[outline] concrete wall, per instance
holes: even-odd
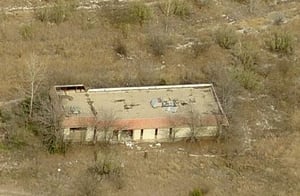
[[[175,131],[175,138],[182,138],[189,137],[190,135],[190,128],[174,128],[173,131]]]
[[[88,127],[87,129],[85,141],[89,142],[93,141],[94,132],[94,128],[92,127]]]
[[[169,140],[170,136],[169,138],[169,129],[167,128],[168,129],[164,128],[166,129],[161,128],[163,129],[158,129],[158,133],[156,139],[159,141],[164,141]]]
[[[66,128],[63,130],[64,136],[64,140],[68,140],[74,142],[84,142],[86,140],[86,136],[87,130],[84,128],[76,130],[71,130],[70,128]]]
[[[133,130],[133,140],[140,140],[141,132],[141,130],[139,129],[135,130]]]
[[[145,141],[149,140],[147,141],[151,141],[155,140],[155,129],[144,129],[143,134],[143,140]]]
[[[64,140],[69,140],[70,138],[70,129],[68,128],[64,128],[66,129],[63,129]]]
[[[206,126],[208,127],[203,127],[197,131],[196,136],[199,137],[207,137],[216,136],[218,132],[218,130],[217,126]]]
[[[141,141],[141,129],[133,130],[133,140],[136,141],[146,142],[163,141],[168,141],[172,140],[173,135],[175,132],[175,140],[180,140],[184,138],[190,137],[191,133],[190,132],[190,128],[187,127],[183,128],[172,128],[172,136],[171,138],[169,134],[171,129],[167,128],[158,129],[157,134],[157,136],[155,136],[155,129],[143,129],[143,136]],[[93,136],[94,132],[93,127],[88,127],[86,131],[73,131],[69,129],[71,128],[66,128],[63,130],[64,136],[64,140],[70,140],[74,142],[89,142],[93,141]],[[207,127],[203,127],[197,130],[196,132],[196,136],[199,137],[207,137],[216,136],[218,132],[218,130],[216,126],[209,126]],[[104,141],[104,132],[98,131],[96,137],[97,137],[97,141]],[[108,139],[112,138],[112,136],[113,132],[111,131],[107,133],[107,137]],[[119,132],[118,138],[120,142],[121,141],[125,139],[124,138],[122,139]]]

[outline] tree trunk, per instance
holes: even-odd
[[[30,103],[29,114],[29,118],[32,118],[33,102],[34,94],[34,83],[32,80],[31,84],[31,88]]]

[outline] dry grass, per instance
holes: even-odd
[[[298,59],[300,55],[299,35],[300,30],[298,12],[300,5],[297,1],[269,6],[268,2],[255,7],[252,13],[249,12],[249,5],[227,0],[229,1],[216,1],[200,7],[196,2],[188,3],[189,15],[182,12],[178,15],[172,14],[167,17],[154,2],[150,4],[151,16],[144,21],[124,22],[113,24],[111,14],[122,13],[119,9],[126,7],[126,3],[105,3],[97,10],[74,10],[71,17],[56,24],[50,21],[44,22],[37,20],[34,12],[0,12],[0,79],[0,100],[19,98],[18,88],[20,70],[32,52],[36,54],[48,68],[48,85],[82,83],[92,87],[133,86],[146,85],[213,82],[216,86],[220,98],[231,118],[233,128],[230,136],[239,139],[243,134],[239,132],[247,121],[252,127],[254,139],[260,139],[265,130],[256,125],[262,119],[254,113],[260,110],[263,114],[269,108],[274,108],[272,114],[282,114],[286,119],[281,124],[288,123],[283,130],[289,127],[298,128],[299,106],[299,77],[300,73]],[[170,153],[163,156],[154,153],[149,155],[149,160],[143,161],[137,152],[124,150],[126,188],[120,192],[111,183],[105,184],[104,191],[114,190],[115,195],[134,193],[141,196],[145,189],[150,195],[155,187],[161,195],[176,194],[187,195],[190,190],[208,185],[208,190],[214,195],[241,195],[247,193],[251,194],[267,192],[274,194],[288,193],[285,184],[289,182],[289,190],[299,191],[295,188],[295,175],[290,174],[291,182],[282,177],[289,171],[276,162],[281,157],[260,160],[257,156],[252,162],[246,157],[229,163],[223,160],[212,161],[207,159],[188,159],[184,156]],[[35,188],[39,186],[38,194],[52,191],[55,196],[61,191],[74,189],[74,185],[59,183],[77,179],[92,161],[91,157],[77,151],[66,158],[53,156],[55,168],[47,168],[49,159],[45,158],[37,177],[29,178],[32,174],[30,169],[18,170],[13,178],[7,177],[7,183],[14,184],[17,179],[26,187]],[[284,13],[286,22],[279,26],[294,37],[293,54],[285,55],[270,51],[265,47],[265,41],[270,33],[276,28],[268,16],[274,11]],[[215,33],[225,24],[230,26],[238,39],[227,49],[222,48],[215,41]],[[282,142],[273,142],[271,147],[265,145],[263,140],[254,151],[265,149],[276,150],[276,146],[280,146]],[[0,2],[0,6],[21,5],[25,2],[8,0]],[[258,101],[259,107],[252,106],[250,101],[260,97],[268,97],[263,101]],[[75,158],[80,166],[69,167],[67,161],[75,162]],[[57,168],[63,164],[64,175],[57,174]],[[33,1],[33,5],[47,5],[46,1]],[[243,150],[243,140],[233,147]],[[274,172],[265,172],[270,162],[274,164],[271,168]],[[232,119],[238,113],[239,120]],[[204,42],[204,46],[194,44]],[[212,178],[202,178],[208,175]],[[263,152],[261,157],[266,157]]]

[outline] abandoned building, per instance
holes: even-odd
[[[192,137],[214,137],[218,135],[224,126],[228,126],[228,121],[218,100],[216,93],[212,84],[171,85],[161,86],[134,87],[114,88],[87,89],[81,84],[79,85],[58,85],[54,87],[55,96],[63,113],[63,118],[61,124],[63,131],[65,141],[80,142],[92,142],[101,141],[118,142],[131,140],[143,142],[164,141],[172,141]]]

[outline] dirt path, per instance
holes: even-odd
[[[22,191],[18,190],[15,190],[15,188],[4,188],[0,187],[0,196],[31,196],[32,194]]]

